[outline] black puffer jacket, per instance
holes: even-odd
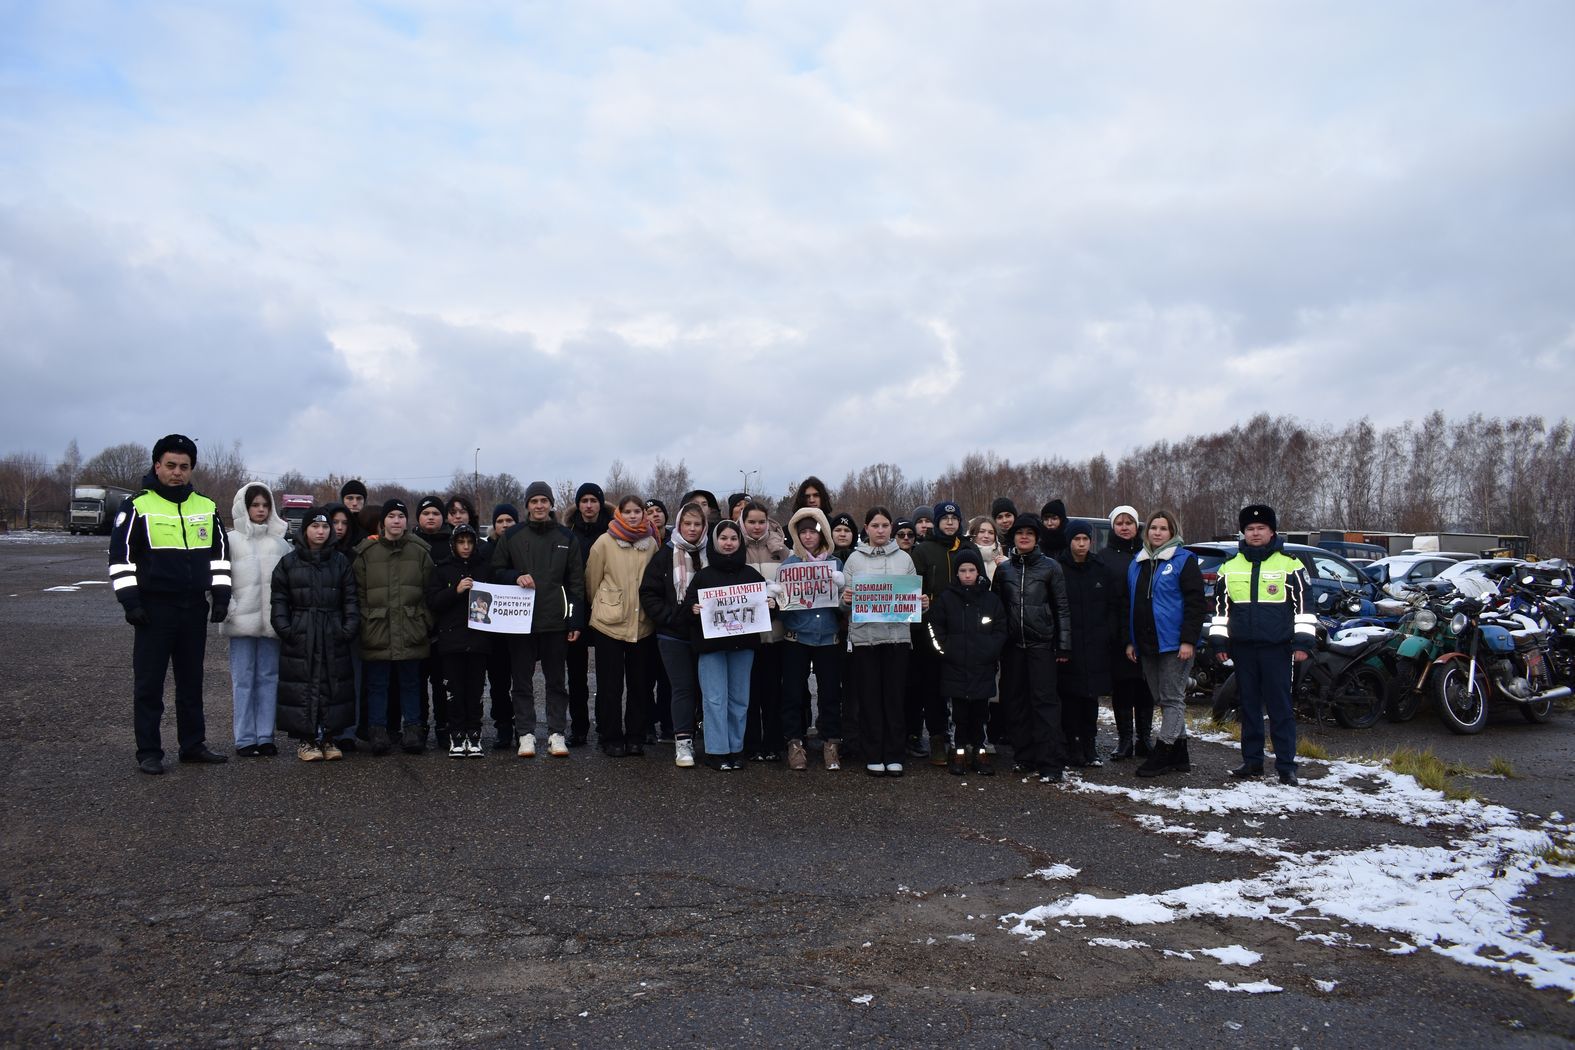
[[[493,636],[485,631],[470,629],[468,625],[470,592],[460,593],[457,586],[464,579],[488,581],[489,567],[482,559],[478,550],[473,549],[469,558],[462,559],[451,546],[449,558],[437,565],[429,581],[425,598],[435,617],[434,652],[439,654],[462,653],[490,653]]]
[[[341,552],[332,549],[311,551],[299,544],[276,564],[270,583],[270,623],[281,641],[276,724],[298,740],[314,739],[320,726],[332,737],[354,724],[356,711],[351,652],[360,628],[358,591],[350,563]]]
[[[1071,621],[1072,644],[1069,662],[1058,671],[1057,682],[1061,692],[1086,697],[1097,697],[1111,692],[1111,671],[1117,638],[1121,637],[1121,613],[1125,606],[1121,599],[1123,587],[1118,584],[1105,563],[1090,555],[1079,564],[1069,550],[1058,559],[1065,577]]]
[[[1004,605],[1000,597],[992,592],[988,579],[982,573],[974,585],[966,587],[956,581],[938,596],[931,605],[928,627],[935,646],[941,655],[940,695],[947,699],[988,699],[996,695],[996,676],[1000,653],[1007,640],[1007,625]]]
[[[1014,552],[1007,562],[997,567],[991,588],[1001,597],[1006,609],[1010,644],[1023,648],[1049,648],[1066,654],[1071,648],[1070,616],[1064,575],[1059,564],[1036,548],[1026,553]]]

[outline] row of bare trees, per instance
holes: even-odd
[[[1283,527],[1413,532],[1452,531],[1528,535],[1532,552],[1563,556],[1575,549],[1575,425],[1564,418],[1549,424],[1540,417],[1447,419],[1436,411],[1423,419],[1381,428],[1364,419],[1338,427],[1310,427],[1291,417],[1260,414],[1225,431],[1141,446],[1113,462],[1102,453],[1081,461],[1052,456],[1014,463],[988,451],[973,452],[932,479],[907,477],[898,464],[878,463],[848,471],[839,485],[824,471],[835,506],[859,514],[870,505],[886,504],[900,514],[943,498],[956,499],[968,514],[984,513],[996,496],[1008,496],[1022,509],[1037,509],[1050,497],[1060,497],[1073,513],[1105,514],[1116,504],[1176,510],[1189,537],[1200,539],[1233,533],[1237,508],[1251,501],[1275,505]],[[131,443],[112,446],[83,462],[74,440],[53,465],[34,452],[15,452],[0,460],[0,517],[17,526],[60,523],[73,484],[107,484],[136,489],[149,466],[148,446]],[[640,474],[615,459],[601,483],[609,500],[629,492],[660,498],[675,512],[681,495],[697,484],[686,465],[658,458],[649,474]],[[202,446],[200,485],[226,508],[229,497],[247,478],[239,443]],[[510,473],[480,474],[457,468],[444,491],[470,496],[485,515],[499,502],[521,502],[525,484]],[[345,478],[337,475],[314,479],[292,471],[271,483],[276,492],[311,494],[321,501],[335,498]],[[374,499],[417,499],[423,494],[394,483],[372,483]],[[553,482],[559,508],[571,505],[578,481],[563,478]],[[784,521],[798,478],[776,500]]]

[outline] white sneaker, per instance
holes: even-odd
[[[533,734],[522,734],[519,739],[519,747],[517,753],[518,757],[527,758],[535,756],[536,752],[535,738]]]
[[[467,757],[474,758],[485,758],[485,751],[481,742],[481,735],[478,733],[469,735],[466,742],[466,747]]]
[[[465,737],[461,734],[457,734],[451,737],[451,742],[447,753],[449,758],[463,758],[467,757],[467,750]]]
[[[548,749],[549,747],[549,754],[555,757],[563,757],[568,756],[569,750],[565,736],[561,733],[549,734]]]
[[[902,776],[904,771],[903,763],[885,763],[885,772],[887,776]]]
[[[679,739],[675,741],[675,765],[684,768],[689,768],[695,766],[693,739]]]

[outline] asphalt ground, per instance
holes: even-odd
[[[1389,940],[1352,926],[1347,946],[1307,942],[1281,923],[1210,917],[1149,927],[1098,918],[1029,941],[1000,918],[1073,892],[1112,896],[1255,875],[1271,865],[1266,857],[1213,851],[1147,829],[1143,802],[1026,782],[1009,775],[956,778],[920,763],[900,780],[760,764],[736,774],[673,767],[670,746],[618,761],[579,748],[567,760],[351,754],[341,763],[300,763],[281,734],[281,757],[138,773],[131,731],[131,636],[104,581],[103,540],[0,538],[0,774],[5,810],[0,908],[0,1039],[9,1045],[214,1046],[414,1044],[520,1045],[699,1044],[1170,1046],[1564,1046],[1575,1027],[1567,994],[1422,950],[1400,956],[1354,945]],[[1500,719],[1479,737],[1455,738],[1431,717],[1362,732],[1307,729],[1336,754],[1376,753],[1407,744],[1480,769],[1496,754],[1514,763],[1516,779],[1472,779],[1473,790],[1535,818],[1575,810],[1570,771],[1575,716],[1562,711],[1546,726]],[[1346,849],[1388,842],[1449,843],[1456,831],[1292,814],[1276,829],[1282,838]],[[1575,947],[1575,880],[1543,878],[1518,902],[1554,947]],[[210,744],[230,753],[226,643],[213,627],[207,653],[206,705]],[[1215,786],[1236,759],[1231,747],[1194,740],[1194,772],[1165,784]],[[1264,955],[1250,970],[1163,952],[1239,944]],[[1130,761],[1080,773],[1090,783],[1137,783]],[[1272,982],[1284,991],[1256,996],[1208,989],[1214,980]],[[1052,884],[1029,875],[1057,862],[1079,869],[1073,880]],[[1097,937],[1141,939],[1148,947],[1123,951],[1088,944]],[[1213,829],[1222,821],[1166,814],[1166,821]],[[173,760],[173,705],[164,730]]]

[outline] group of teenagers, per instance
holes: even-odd
[[[237,491],[229,540],[233,590],[223,632],[229,636],[237,755],[273,755],[275,726],[295,737],[303,761],[333,760],[358,747],[420,753],[432,738],[455,759],[483,756],[483,693],[490,695],[496,743],[525,759],[537,756],[537,669],[544,684],[546,753],[562,757],[591,737],[589,662],[594,658],[595,740],[608,757],[639,756],[655,741],[673,741],[676,765],[738,770],[753,759],[808,769],[814,744],[827,771],[856,761],[872,776],[900,776],[914,758],[961,773],[992,774],[997,744],[1011,746],[1014,772],[1057,784],[1067,769],[1141,757],[1141,777],[1191,770],[1184,710],[1189,674],[1208,611],[1202,575],[1170,511],[1111,510],[1109,541],[1096,550],[1096,530],[1052,499],[1037,514],[1021,512],[1004,496],[971,521],[949,499],[902,517],[879,505],[857,518],[834,510],[827,487],[813,476],[798,484],[785,525],[744,492],[720,502],[704,489],[686,493],[673,517],[661,500],[628,495],[609,505],[597,484],[583,483],[561,516],[546,482],[528,485],[522,503],[494,506],[489,538],[479,535],[476,508],[462,495],[368,505],[365,485],[351,480],[336,501],[307,512],[292,543],[268,485],[249,483]],[[770,632],[706,637],[700,618],[702,589],[764,582],[770,597]],[[859,622],[850,615],[853,579],[912,574],[922,578],[921,623]],[[497,634],[472,628],[468,591],[477,583],[514,585],[535,591],[530,633]],[[777,609],[779,567],[810,561],[829,562],[842,601],[835,607]],[[1114,750],[1103,756],[1096,745],[1099,702],[1109,695],[1118,732]]]

